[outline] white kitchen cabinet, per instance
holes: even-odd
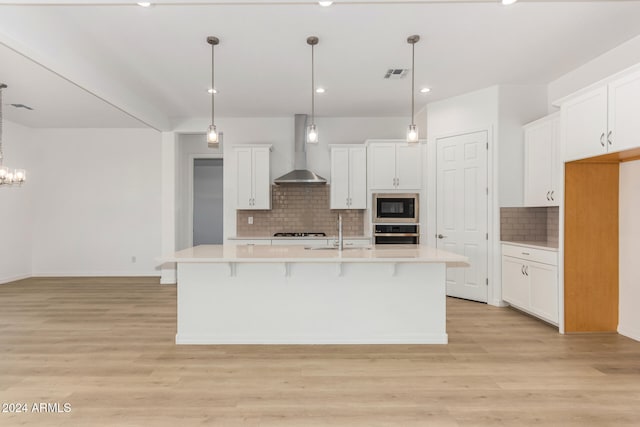
[[[235,208],[245,210],[260,210],[271,209],[270,155],[271,145],[262,144],[260,145],[244,145],[234,147],[235,163],[235,169],[237,188],[237,204]]]
[[[368,180],[369,188],[373,190],[419,190],[421,187],[421,157],[420,144],[411,144],[404,142],[396,141],[398,142],[367,142]]]
[[[608,86],[608,138],[609,152],[616,151],[621,151],[633,148],[640,147],[640,71],[639,71],[613,81]]]
[[[524,174],[524,205],[528,207],[545,206],[559,206],[560,196],[559,188],[563,163],[560,157],[560,123],[559,114],[556,113],[524,126],[525,169]]]
[[[558,302],[557,252],[531,247],[516,245],[502,244],[502,299],[517,308],[556,325],[559,319]]]
[[[367,169],[366,148],[362,145],[355,146],[347,145],[335,145],[331,147],[331,164],[330,209],[366,209],[366,188]]]
[[[561,114],[562,136],[565,148],[564,160],[569,161],[582,159],[619,151],[640,147],[640,120],[638,120],[638,111],[640,107],[640,70],[614,80],[603,86],[568,99],[561,104]]]

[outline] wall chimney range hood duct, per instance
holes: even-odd
[[[294,170],[274,180],[274,184],[327,184],[326,179],[307,169],[306,166],[307,161],[306,156],[306,146],[305,141],[306,137],[307,115],[303,114],[295,114],[294,157]]]

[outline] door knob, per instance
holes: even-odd
[[[438,234],[437,237],[438,239],[442,239],[446,237],[447,237],[447,236],[440,234]]]

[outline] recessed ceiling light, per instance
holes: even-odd
[[[320,87],[319,87],[317,88],[316,89],[316,93],[325,93],[326,90],[324,88]]]
[[[151,2],[137,2],[138,5],[142,7],[149,7],[151,6]]]
[[[318,1],[318,3],[320,6],[327,7],[332,5],[333,3],[333,1],[329,1],[321,0],[322,1]]]
[[[214,93],[212,94],[216,94],[218,93],[217,89],[208,89],[208,93],[210,94]]]
[[[517,2],[517,0],[501,0],[502,4],[505,5],[511,5]]]
[[[420,90],[421,93],[427,93],[431,91],[431,89],[426,87],[422,88]]]

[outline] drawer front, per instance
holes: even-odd
[[[329,242],[325,239],[273,239],[271,242],[272,245],[293,245],[314,246],[326,246]]]
[[[529,247],[512,245],[506,244],[502,244],[502,255],[504,255],[519,258],[525,260],[537,262],[557,266],[558,262],[558,255],[556,251],[552,251]]]

